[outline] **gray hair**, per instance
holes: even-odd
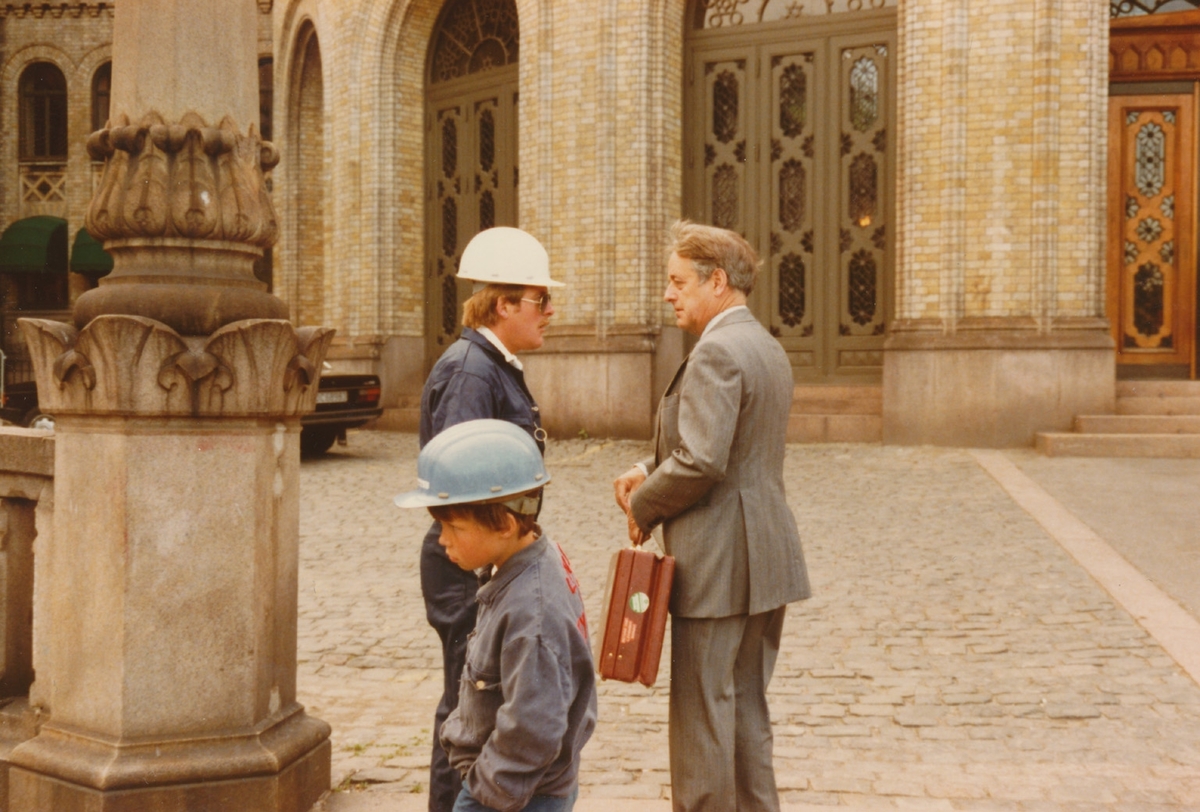
[[[701,282],[707,281],[717,267],[724,270],[731,287],[747,295],[751,293],[757,278],[759,263],[758,257],[752,246],[740,235],[730,230],[696,223],[683,219],[673,224],[670,231],[671,242],[668,251],[668,256],[674,254],[691,261]]]

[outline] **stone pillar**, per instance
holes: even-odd
[[[8,758],[13,749],[36,734],[38,714],[29,702],[28,695],[33,676],[34,556],[35,537],[40,547],[46,548],[51,534],[45,518],[52,509],[54,440],[50,432],[12,427],[0,428],[0,655],[0,810],[8,810]]]
[[[922,0],[901,5],[899,13],[899,227],[895,319],[885,346],[883,389],[884,442],[990,446],[1031,445],[1035,431],[1068,428],[1075,414],[1113,411],[1115,362],[1104,314],[1104,238],[1107,51],[1107,7],[1089,0],[998,0],[984,4],[958,0]]]
[[[296,703],[296,658],[299,418],[314,406],[319,368],[333,334],[324,328],[295,328],[285,320],[286,308],[253,278],[252,263],[275,238],[275,214],[263,181],[277,154],[257,133],[256,5],[242,0],[141,0],[118,7],[115,18],[113,110],[109,127],[89,138],[90,153],[105,160],[104,176],[88,213],[87,226],[114,257],[115,270],[77,303],[74,326],[33,319],[20,322],[33,359],[42,409],[56,417],[54,542],[38,549],[38,628],[49,637],[35,641],[33,700],[48,716],[37,734],[10,754],[9,808],[32,812],[234,809],[250,812],[307,811],[330,783],[328,727]]]

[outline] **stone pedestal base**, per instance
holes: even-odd
[[[208,336],[182,336],[160,322],[136,316],[100,316],[81,331],[54,322],[22,320],[45,412],[56,416],[53,543],[37,550],[39,640],[31,696],[48,717],[35,736],[10,752],[9,809],[24,812],[201,812],[307,812],[330,783],[329,725],[307,716],[296,700],[300,414],[315,402],[318,370],[332,333],[272,320],[237,321]]]
[[[1115,407],[1115,356],[1106,323],[1095,319],[1096,323],[1039,334],[1035,330],[1007,329],[993,325],[962,329],[951,335],[920,330],[894,332],[885,345],[883,384],[883,441],[890,444],[983,447],[1031,447],[1037,431],[1068,430],[1077,414],[1111,414]]]
[[[220,780],[215,778],[201,782],[103,791],[44,775],[19,767],[11,767],[9,774],[9,809],[25,812],[157,812],[196,812],[200,810],[236,810],[240,812],[290,812],[310,809],[329,786],[331,748],[327,738],[277,774]]]

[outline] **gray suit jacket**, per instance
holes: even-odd
[[[683,617],[712,618],[764,612],[811,595],[795,520],[784,498],[783,467],[787,421],[793,394],[793,378],[785,352],[748,310],[738,310],[725,317],[697,343],[663,396],[658,412],[654,458],[645,461],[650,475],[632,496],[633,516],[646,531],[662,523],[666,552],[677,559],[671,605],[672,613]]]

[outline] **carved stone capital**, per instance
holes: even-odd
[[[294,328],[288,321],[257,319],[233,322],[206,336],[183,336],[162,323],[142,316],[107,315],[97,317],[80,331],[65,323],[38,319],[20,319],[19,325],[30,351],[38,386],[41,410],[52,415],[108,415],[158,417],[297,417],[315,408],[318,372],[333,336],[333,329],[316,327]]]
[[[228,116],[214,127],[192,112],[177,123],[167,123],[156,113],[151,113],[135,124],[122,115],[107,128],[93,133],[86,144],[91,158],[105,161],[104,173],[86,215],[86,226],[93,237],[102,240],[141,238],[175,238],[245,243],[265,249],[277,239],[277,221],[263,175],[278,163],[279,153],[271,143],[262,141],[252,123],[244,136]]]

